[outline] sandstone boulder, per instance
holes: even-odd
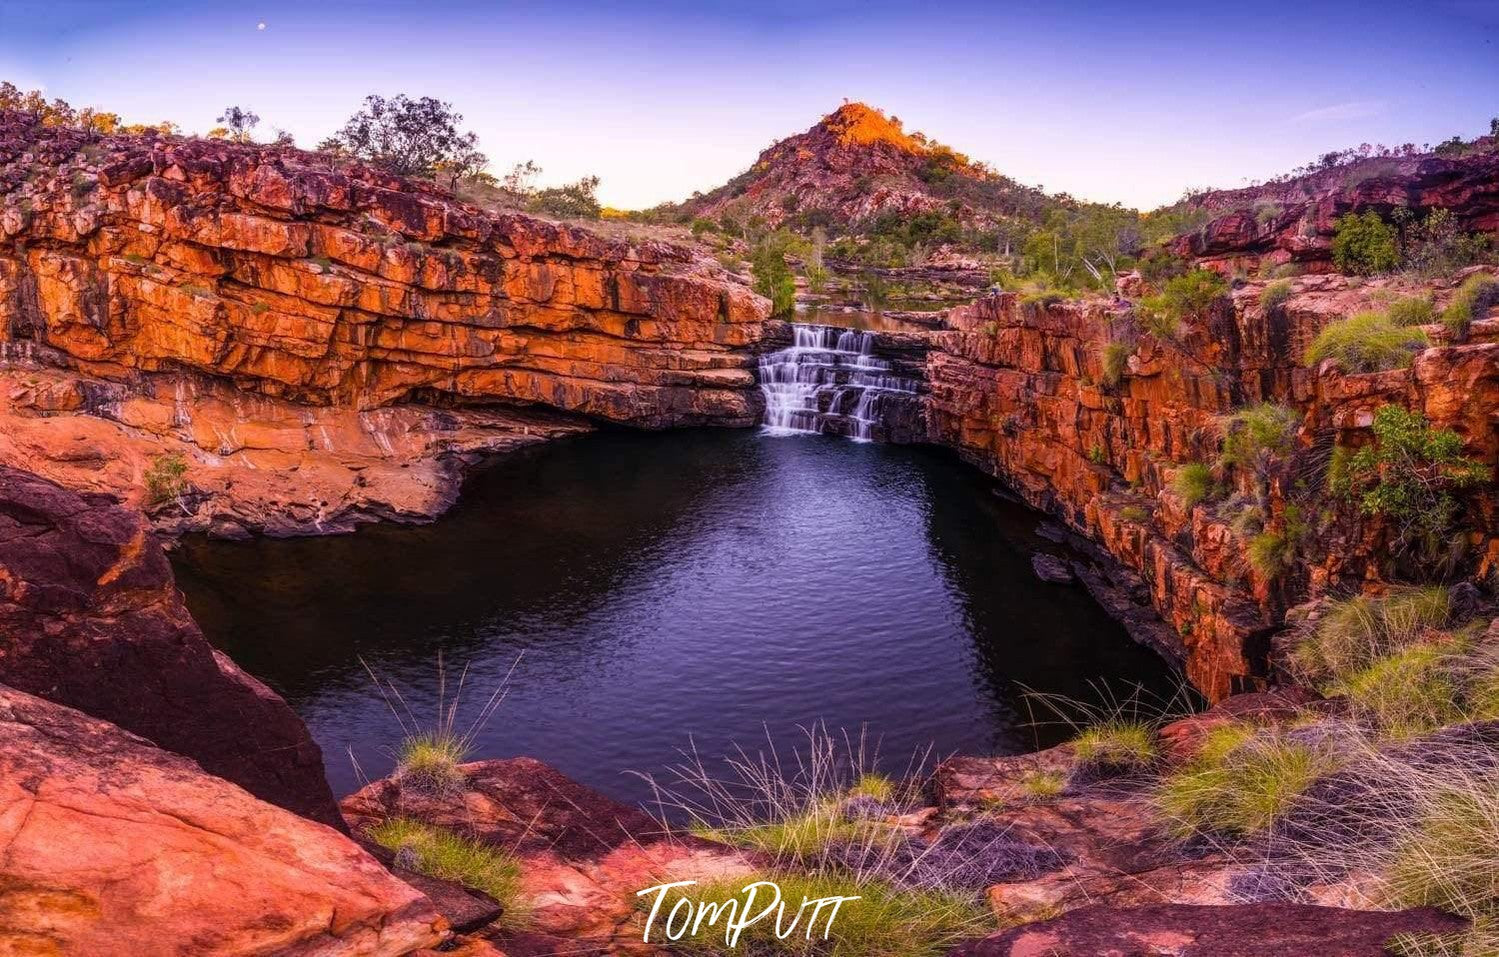
[[[395,878],[343,834],[269,804],[138,737],[67,708],[0,686],[0,953],[207,957],[268,954],[327,957],[404,954],[438,943],[447,932],[426,897]]]
[[[240,785],[258,797],[330,825],[343,826],[322,769],[321,753],[301,720],[282,699],[209,646],[179,598],[168,561],[142,517],[99,496],[80,495],[29,474],[0,466],[0,682],[108,721],[198,762],[205,770]]]

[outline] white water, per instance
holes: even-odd
[[[828,428],[840,419],[848,421],[850,436],[859,441],[873,440],[883,398],[893,394],[908,395],[916,393],[916,382],[893,373],[891,363],[874,356],[875,333],[825,326],[793,324],[793,346],[762,356],[759,363],[760,383],[766,402],[765,425],[771,433],[811,433],[846,430]]]

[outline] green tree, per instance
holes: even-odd
[[[795,281],[791,270],[787,264],[781,244],[771,241],[761,242],[752,253],[751,267],[754,290],[772,301],[772,316],[784,318],[792,313],[795,303]]]

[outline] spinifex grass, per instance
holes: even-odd
[[[396,853],[396,863],[432,877],[455,881],[489,895],[505,907],[504,922],[511,926],[523,922],[524,914],[519,906],[520,864],[513,856],[491,846],[449,831],[406,818],[389,818],[367,832],[372,841]]]

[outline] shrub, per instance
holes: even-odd
[[[1457,702],[1459,690],[1453,678],[1449,652],[1437,645],[1421,643],[1398,650],[1343,678],[1329,689],[1335,693],[1346,695],[1358,715],[1369,718],[1378,727],[1400,738],[1433,730],[1462,718]]]
[[[1499,279],[1483,274],[1474,274],[1465,280],[1454,299],[1442,313],[1442,323],[1457,336],[1465,336],[1471,323],[1490,307],[1499,303]]]
[[[1065,790],[1067,782],[1065,777],[1058,772],[1037,770],[1026,773],[1022,778],[1020,783],[1021,791],[1028,797],[1039,799],[1045,799],[1057,796]]]
[[[787,317],[793,312],[795,303],[795,284],[793,275],[779,246],[772,243],[762,243],[752,254],[751,269],[754,281],[753,287],[756,292],[772,301],[772,315],[776,317]]]
[[[1373,423],[1375,442],[1346,457],[1339,467],[1335,482],[1329,487],[1336,494],[1357,500],[1363,513],[1384,517],[1395,525],[1397,545],[1423,544],[1431,554],[1452,528],[1460,510],[1459,494],[1488,482],[1491,469],[1479,460],[1462,455],[1463,440],[1450,429],[1432,430],[1420,414],[1387,404],[1376,411]]]
[[[1240,410],[1227,417],[1224,424],[1225,434],[1221,462],[1224,466],[1257,467],[1266,459],[1283,457],[1292,451],[1296,434],[1300,426],[1301,416],[1292,408],[1272,403],[1260,403]]]
[[[1294,564],[1295,552],[1294,545],[1283,532],[1263,530],[1250,540],[1247,552],[1250,565],[1265,578],[1272,579]]]
[[[148,504],[153,506],[175,498],[181,493],[184,487],[184,477],[187,470],[187,463],[181,454],[172,453],[155,456],[144,475]]]
[[[1167,280],[1161,293],[1145,298],[1140,304],[1139,314],[1144,327],[1159,339],[1167,339],[1174,335],[1183,319],[1201,315],[1228,291],[1227,283],[1217,273],[1210,270],[1199,269]]]
[[[464,778],[459,766],[466,761],[470,750],[466,740],[456,735],[438,731],[412,735],[403,740],[398,751],[395,776],[403,788],[426,794],[450,794],[462,789]]]
[[[432,877],[454,881],[489,895],[504,907],[503,921],[513,926],[519,918],[520,865],[515,858],[491,846],[418,821],[400,817],[389,819],[369,830],[368,835],[376,844],[396,853],[396,863]]]
[[[1126,521],[1138,523],[1143,523],[1149,520],[1149,513],[1144,507],[1131,505],[1120,510],[1120,518]]]
[[[699,217],[692,220],[690,226],[690,231],[693,236],[700,237],[708,233],[714,233],[719,231],[719,225],[710,219]]]
[[[1277,309],[1285,303],[1292,295],[1292,284],[1287,280],[1282,279],[1271,283],[1265,286],[1260,295],[1259,301],[1261,308],[1265,313],[1269,313]]]
[[[1107,453],[1102,445],[1095,444],[1088,449],[1087,456],[1088,460],[1095,464],[1104,464],[1107,460]]]
[[[1406,206],[1395,210],[1394,219],[1400,235],[1400,247],[1403,267],[1424,276],[1444,275],[1462,267],[1482,261],[1490,249],[1490,240],[1487,235],[1462,231],[1451,211],[1445,208],[1434,208],[1419,217]]]
[[[1339,272],[1363,275],[1388,272],[1396,268],[1400,262],[1396,230],[1382,219],[1376,211],[1369,210],[1362,214],[1349,213],[1336,220],[1332,249],[1334,263]]]
[[[1110,342],[1104,346],[1101,355],[1101,362],[1103,370],[1101,382],[1107,387],[1111,388],[1117,385],[1122,379],[1127,368],[1128,360],[1131,350],[1126,344],[1119,342]]]
[[[1188,463],[1177,469],[1172,478],[1172,487],[1176,494],[1181,497],[1186,508],[1190,509],[1199,503],[1214,497],[1217,491],[1211,469],[1206,463]]]
[[[1431,299],[1427,297],[1414,296],[1398,299],[1386,308],[1385,315],[1393,325],[1404,327],[1429,324],[1435,320],[1435,312]]]
[[[1382,596],[1356,596],[1330,605],[1323,613],[1313,629],[1302,637],[1291,652],[1291,667],[1301,678],[1317,683],[1333,683],[1363,670],[1396,651],[1420,642],[1428,632],[1445,624],[1451,613],[1450,595],[1444,587],[1397,588]]]
[[[1317,779],[1336,769],[1338,761],[1328,747],[1293,739],[1285,734],[1230,725],[1211,731],[1198,755],[1184,767],[1164,778],[1156,795],[1156,804],[1172,830],[1183,837],[1201,832],[1246,835],[1267,831]]]
[[[1152,730],[1144,722],[1116,719],[1085,729],[1072,743],[1080,766],[1094,770],[1114,773],[1144,770],[1156,760],[1158,752]]]
[[[1408,366],[1414,354],[1427,346],[1427,336],[1419,328],[1403,328],[1393,323],[1385,313],[1365,312],[1343,320],[1331,323],[1322,329],[1307,351],[1305,358],[1306,364],[1315,367],[1328,358],[1336,359],[1348,372],[1356,373],[1383,371]]]
[[[757,880],[774,881],[781,891],[784,913],[779,935],[775,914],[746,928],[732,948],[726,941],[722,921],[716,928],[705,923],[695,935],[690,931],[671,943],[674,951],[686,954],[753,954],[774,957],[781,955],[878,955],[882,957],[921,957],[945,953],[960,941],[983,934],[993,920],[972,897],[931,889],[907,889],[881,881],[831,875],[811,875],[778,871],[752,877],[721,879],[679,889],[687,900],[715,904],[726,901],[744,901],[744,887]],[[858,897],[841,905],[829,927],[830,905],[815,916],[815,922],[788,927],[801,902],[839,896]],[[664,897],[650,933],[655,940],[663,939],[662,923],[679,897]],[[771,901],[768,887],[754,899],[755,912]],[[638,908],[649,913],[655,895],[639,898]],[[802,921],[814,921],[810,908],[802,914]]]

